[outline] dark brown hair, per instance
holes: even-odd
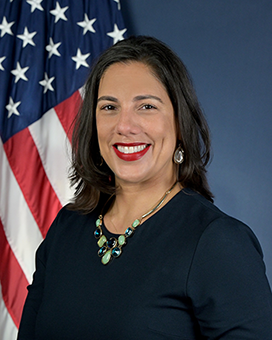
[[[147,65],[165,88],[173,105],[179,139],[177,146],[179,142],[184,150],[184,162],[179,167],[177,178],[181,185],[195,190],[211,201],[213,196],[209,189],[206,177],[206,167],[210,158],[210,143],[209,130],[195,93],[189,74],[185,66],[177,55],[163,43],[153,37],[140,36],[129,38],[121,41],[111,47],[102,54],[92,69],[91,73],[85,85],[83,102],[76,119],[72,142],[72,170],[70,178],[72,185],[76,185],[75,200],[69,207],[86,213],[91,211],[98,205],[99,201],[107,196],[115,193],[115,186],[114,175],[105,162],[101,166],[101,158],[99,150],[96,126],[96,109],[99,84],[102,76],[109,66],[115,63],[141,62]]]

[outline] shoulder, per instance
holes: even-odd
[[[172,224],[176,224],[176,228],[183,234],[191,235],[198,246],[206,242],[216,242],[217,244],[229,240],[236,242],[241,245],[244,243],[252,243],[261,255],[262,253],[258,240],[250,228],[242,222],[228,215],[222,211],[212,203],[199,194],[189,189],[184,189],[174,197],[166,210],[164,215],[168,215]]]
[[[86,224],[90,220],[94,219],[98,216],[97,215],[96,211],[92,211],[94,212],[88,214],[84,214],[79,211],[76,211],[69,209],[69,205],[66,205],[60,210],[52,224],[48,232],[47,237],[51,234],[49,233],[62,232],[68,228],[76,229]]]
[[[185,217],[190,222],[196,222],[200,225],[208,225],[212,221],[219,218],[226,218],[230,217],[219,209],[211,202],[196,192],[190,189],[182,189],[169,203],[169,207],[176,216],[180,215]]]
[[[179,235],[179,239],[186,241],[187,247],[191,248],[191,266],[192,270],[201,267],[201,271],[206,266],[213,266],[218,265],[220,271],[224,263],[232,266],[235,262],[242,267],[251,261],[264,271],[263,256],[261,247],[257,238],[249,226],[223,212],[210,202],[200,195],[191,190],[186,189],[182,191],[177,195],[169,212],[171,211],[171,216],[175,229],[176,235]]]
[[[262,255],[261,247],[255,235],[249,226],[235,218],[228,215],[202,196],[188,189],[183,191],[183,196],[185,196],[189,206],[191,206],[191,214],[194,216],[198,216],[199,221],[202,226],[201,242],[209,241],[210,242],[216,241],[218,243],[223,242],[227,242],[231,240],[233,244],[237,243],[241,246],[248,243],[252,244],[258,251]]]
[[[62,244],[69,241],[77,238],[77,235],[82,234],[90,230],[90,225],[93,225],[98,215],[95,211],[89,214],[83,214],[78,211],[73,211],[69,209],[69,205],[62,208],[57,215],[55,219],[51,225],[44,240],[40,246],[38,254],[43,252],[44,250],[47,254],[51,248],[58,248]]]
[[[211,220],[219,218],[229,218],[231,217],[222,211],[214,204],[198,193],[190,189],[184,189],[180,192],[179,199],[179,204],[180,204],[186,207],[186,211],[187,210],[189,214],[201,216],[205,220],[202,220],[209,223]]]
[[[49,260],[50,258],[54,258],[63,247],[67,247],[69,245],[72,247],[75,242],[80,238],[91,238],[92,230],[93,229],[89,227],[93,225],[98,216],[96,210],[88,214],[83,214],[78,211],[74,211],[70,210],[69,205],[63,207],[59,212],[50,227],[45,238],[40,245],[37,250],[36,255],[36,261],[39,261],[45,265]]]

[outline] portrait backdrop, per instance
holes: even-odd
[[[271,197],[272,181],[272,98],[271,94],[272,86],[272,2],[263,0],[205,0],[136,0],[121,0],[122,12],[129,35],[134,34],[141,34],[154,36],[168,44],[183,60],[192,76],[199,99],[209,124],[212,137],[213,159],[208,169],[208,176],[212,191],[215,196],[215,204],[225,212],[243,221],[251,227],[262,245],[269,280],[272,284],[272,201]]]

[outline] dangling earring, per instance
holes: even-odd
[[[179,165],[183,163],[182,162],[184,161],[184,151],[181,147],[180,145],[179,145],[174,154],[174,162]]]
[[[101,159],[99,166],[101,167],[103,165],[103,161],[104,161],[102,156],[100,157]]]

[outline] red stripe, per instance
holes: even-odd
[[[3,299],[7,309],[11,317],[17,328],[19,327],[22,311],[27,292],[26,288],[29,284],[7,240],[1,220],[0,221],[0,283],[1,281]]]
[[[70,97],[59,104],[54,108],[65,131],[71,143],[72,132],[73,128],[75,116],[76,116],[82,101],[81,95],[80,95],[79,91],[76,91]]]
[[[4,147],[9,163],[32,214],[39,228],[44,238],[51,224],[62,206],[57,197],[48,179],[43,167],[38,151],[28,128],[27,128],[16,134],[5,143]]]

